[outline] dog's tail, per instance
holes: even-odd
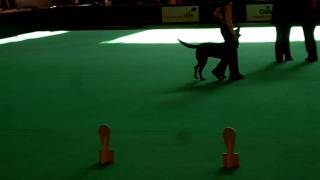
[[[194,49],[198,47],[198,45],[195,45],[184,42],[179,39],[177,40],[184,46],[188,48],[193,48]]]

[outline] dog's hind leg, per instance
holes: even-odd
[[[199,64],[198,64],[194,66],[194,78],[197,79],[198,79],[198,74]]]
[[[202,74],[203,70],[207,63],[207,59],[203,59],[200,61],[199,62],[198,66],[199,64],[199,70],[198,71],[200,78],[200,80],[205,80],[205,77],[204,79]]]

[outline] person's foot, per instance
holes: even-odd
[[[305,61],[310,62],[314,62],[318,60],[318,58],[316,57],[307,57],[305,60]]]
[[[240,74],[236,74],[238,75],[230,75],[229,80],[240,80],[244,78],[244,75]]]
[[[292,61],[294,59],[290,56],[286,56],[285,59],[285,61]]]
[[[283,58],[281,57],[276,57],[276,62],[279,63],[283,62]]]
[[[220,73],[219,73],[215,70],[213,70],[212,73],[217,79],[221,81],[222,80],[226,78],[226,76],[224,74]]]

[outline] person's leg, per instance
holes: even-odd
[[[212,70],[212,74],[217,78],[220,80],[222,80],[226,78],[225,73],[225,71],[228,65],[229,64],[227,59],[226,58],[222,58],[216,67]]]
[[[226,56],[222,58],[216,67],[212,70],[212,74],[214,75],[220,80],[224,79],[226,77],[225,74],[226,69],[229,63],[229,58]],[[222,25],[221,24],[220,30],[221,34],[223,37],[225,42],[231,41],[230,40],[231,36],[232,36],[227,27],[228,26]],[[226,50],[227,52],[227,49]]]
[[[283,51],[285,58],[286,61],[290,61],[293,60],[291,55],[290,44],[290,36],[291,24],[287,23],[289,24],[285,24],[283,30]]]
[[[238,54],[237,49],[232,49],[234,50],[231,50],[229,58],[229,68],[230,74],[229,79],[232,80],[237,80],[245,78],[243,77],[245,76],[241,74],[239,70],[238,59]]]
[[[279,62],[283,61],[283,39],[284,33],[283,29],[284,29],[282,25],[278,24],[276,26],[276,34],[275,51],[276,61]]]
[[[309,23],[307,20],[304,20],[304,22],[302,24],[305,40],[305,45],[308,56],[307,55],[306,61],[317,61],[318,59],[317,53],[317,49],[315,40],[314,36],[314,32],[316,25],[316,24],[310,21]]]
[[[285,60],[292,60],[290,49],[290,41],[289,36],[290,38],[290,33],[291,25],[287,23],[282,23],[284,24],[277,24],[276,27],[276,36],[275,49],[276,61],[278,62],[282,62],[283,60],[283,56],[285,56]]]
[[[225,27],[227,26],[222,26],[220,29],[223,37],[225,41],[225,58],[219,63],[224,63],[220,66],[218,63],[218,70],[221,66],[221,71],[222,69],[224,73],[225,71],[227,66],[225,65],[228,65],[230,74],[229,79],[232,80],[236,80],[243,79],[244,76],[239,72],[238,59],[238,55],[237,51],[238,45],[238,40],[234,39],[234,37],[228,28]]]

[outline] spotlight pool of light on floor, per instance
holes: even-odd
[[[27,33],[19,35],[12,37],[0,39],[0,44],[5,44],[10,43],[23,41],[27,40],[40,38],[52,36],[57,35],[63,34],[69,32],[67,31],[37,31],[35,32]]]
[[[178,43],[177,38],[190,43],[213,42],[224,42],[220,32],[219,28],[200,28],[198,29],[153,29],[144,31],[121,37],[112,40],[106,41],[101,42],[100,44],[113,44],[117,43],[128,44],[173,44]],[[240,31],[241,35],[240,40],[241,43],[253,43],[274,42],[276,39],[276,34],[275,27],[242,27]],[[304,38],[302,29],[299,25],[291,28],[290,41],[304,41]],[[316,40],[320,40],[320,27],[315,28],[315,36]]]

